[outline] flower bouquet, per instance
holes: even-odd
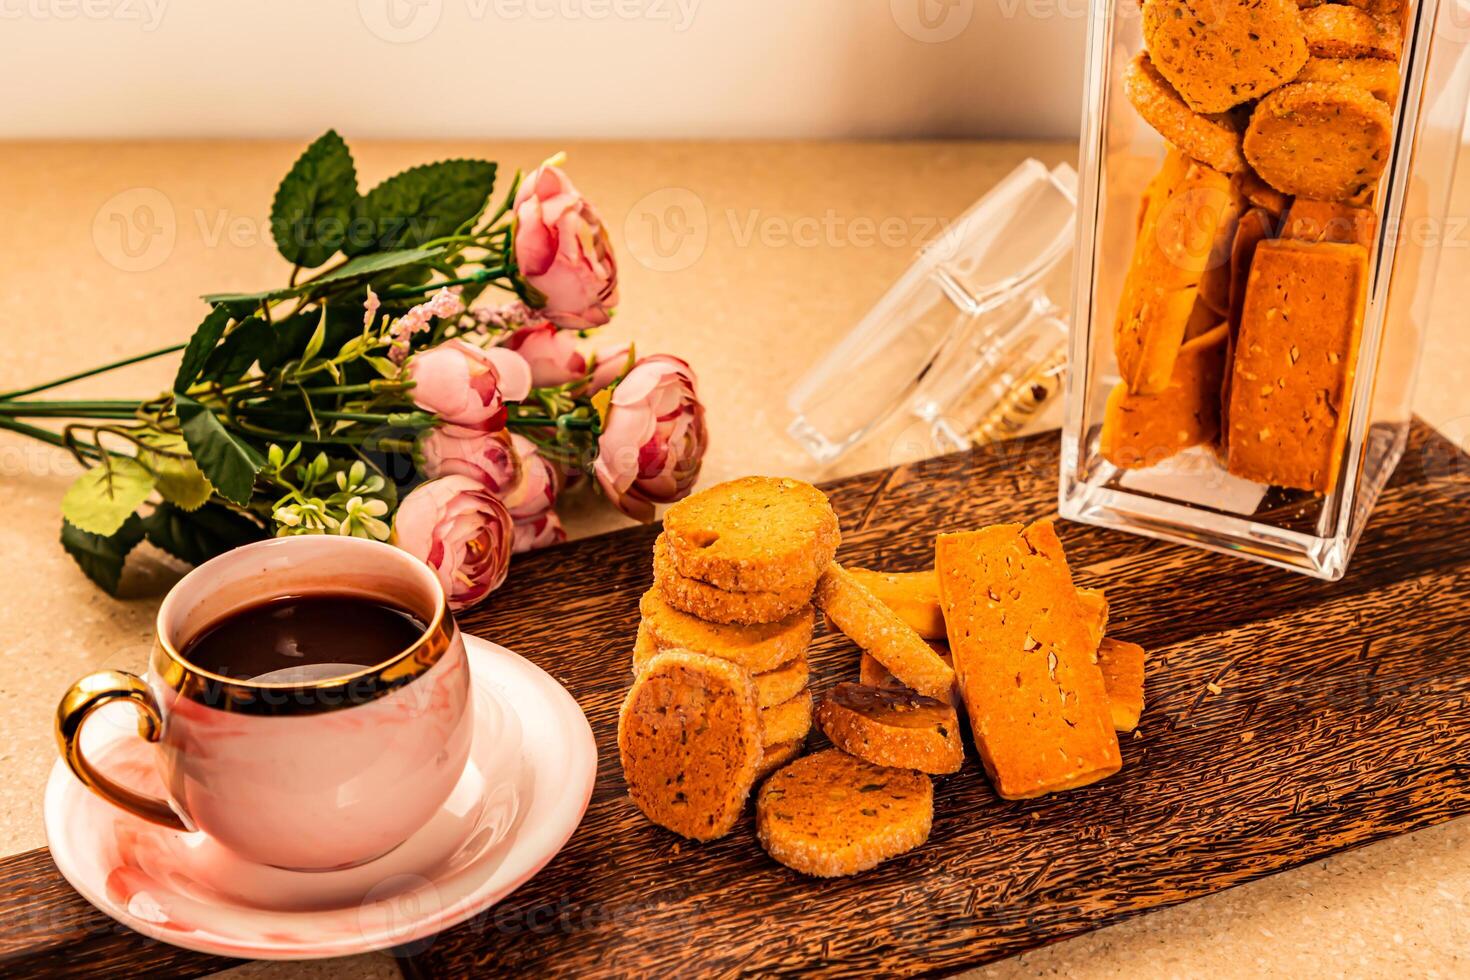
[[[286,285],[258,292],[208,295],[209,310],[189,341],[0,396],[0,427],[67,448],[85,469],[63,496],[61,543],[94,582],[115,593],[128,553],[142,540],[194,565],[246,541],[273,535],[328,533],[392,540],[436,569],[455,609],[476,603],[504,582],[511,554],[563,540],[557,498],[576,482],[598,487],[613,505],[640,521],[653,519],[655,505],[686,496],[698,475],[708,436],[693,369],[671,355],[638,356],[631,344],[584,351],[584,338],[609,321],[618,299],[616,263],[603,224],[554,159],[524,175],[518,171],[497,199],[495,162],[459,158],[412,168],[361,194],[348,146],[330,131],[305,149],[277,189],[270,216],[273,239],[292,268]],[[183,350],[171,390],[144,400],[55,401],[32,397],[71,380]],[[32,423],[46,418],[64,422],[59,432]]]

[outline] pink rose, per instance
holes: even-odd
[[[660,354],[640,359],[613,391],[608,417],[598,443],[599,454],[594,465],[595,476],[611,501],[627,515],[642,521],[653,520],[655,503],[670,503],[688,495],[698,476],[708,440],[703,408],[697,397],[697,382],[692,368],[680,358]]]
[[[534,442],[522,435],[511,433],[510,439],[520,463],[520,479],[515,486],[499,495],[515,523],[515,539],[514,550],[518,553],[565,540],[565,533],[553,508],[562,485],[558,471],[538,450]]]
[[[616,264],[606,230],[591,205],[585,201],[563,171],[549,163],[526,175],[519,186],[514,203],[514,254],[519,274],[532,293],[532,305],[541,307],[542,314],[559,326],[571,329],[585,329],[606,324],[618,300]]]
[[[630,359],[633,352],[633,346],[630,342],[605,346],[595,352],[591,378],[586,390],[587,394],[596,393],[612,384],[631,369]]]
[[[483,349],[455,338],[418,353],[407,362],[408,377],[415,383],[409,394],[418,408],[437,414],[443,422],[466,429],[493,430],[503,427],[506,415],[506,403],[521,401],[529,393],[532,383],[530,367],[518,353],[502,348]]]
[[[582,378],[587,372],[586,358],[576,349],[576,332],[562,330],[550,322],[544,321],[519,327],[501,345],[520,354],[530,365],[533,386],[538,387],[558,386]]]
[[[411,491],[401,502],[394,520],[394,542],[402,549],[424,561],[436,573],[444,587],[451,610],[461,610],[479,602],[506,580],[514,534],[514,523],[504,504],[478,481],[468,476],[452,475],[425,482]]]
[[[426,476],[432,479],[452,475],[470,476],[497,494],[510,490],[522,481],[520,459],[512,446],[511,435],[505,431],[488,432],[459,429],[453,426],[441,426],[429,430],[419,439],[418,450],[421,468]]]

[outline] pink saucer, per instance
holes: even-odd
[[[133,817],[95,796],[58,760],[49,779],[44,802],[46,834],[53,859],[66,879],[98,909],[145,935],[188,949],[231,957],[289,959],[342,956],[409,943],[453,926],[502,900],[549,862],[578,826],[593,789],[597,756],[592,732],[578,704],[547,672],[503,647],[465,635],[473,682],[476,733],[465,773],[444,806],[413,837],[384,857],[348,870],[312,873],[294,872],[246,862],[203,835],[176,832]],[[116,724],[92,724],[102,737],[86,747],[91,758],[122,780],[154,794],[161,792],[150,752],[124,711]],[[492,784],[485,773],[502,774]]]

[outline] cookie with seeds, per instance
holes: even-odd
[[[954,672],[913,629],[838,563],[832,562],[818,584],[814,598],[818,606],[840,630],[881,663],[907,686],[920,693],[941,699],[947,697],[954,684]]]
[[[1335,3],[1326,3],[1303,12],[1301,16],[1308,48],[1313,57],[1337,59],[1375,59],[1397,61],[1402,44],[1401,30],[1397,20],[1391,17],[1380,17],[1353,6]]]
[[[764,745],[774,745],[785,742],[803,740],[810,731],[813,715],[813,698],[810,691],[803,689],[795,696],[783,702],[761,710],[760,715],[761,740]]]
[[[1400,73],[1397,61],[1377,58],[1334,58],[1312,57],[1294,80],[1300,82],[1318,81],[1347,83],[1359,87],[1385,103],[1392,105],[1396,99],[1400,83]]]
[[[928,839],[933,819],[933,789],[929,776],[913,771],[876,766],[834,748],[800,758],[768,778],[761,787],[756,804],[757,835],[764,849],[777,861],[804,874],[820,877],[853,875],[920,846]]]
[[[649,820],[685,837],[697,840],[711,840],[726,835],[739,817],[761,761],[760,715],[749,672],[724,660],[686,652],[664,652],[653,657],[631,687],[619,714],[618,741],[621,763],[630,797]]]
[[[796,758],[800,754],[805,742],[804,738],[772,744],[764,747],[762,760],[757,772],[757,781],[762,780]]]
[[[886,572],[851,567],[852,576],[926,640],[945,638],[944,620],[939,606],[937,578],[932,568],[914,572]]]
[[[1361,89],[1345,83],[1305,82],[1287,85],[1261,100],[1253,114],[1244,141],[1245,153],[1259,176],[1284,193],[1326,201],[1346,201],[1361,195],[1376,183],[1387,161],[1393,138],[1391,112],[1387,105]]]
[[[752,674],[751,679],[754,685],[759,707],[766,708],[783,703],[795,697],[806,687],[809,677],[809,666],[804,655],[771,670]],[[640,624],[633,654],[633,675],[637,677],[652,658],[664,649],[680,649],[676,647],[660,647],[648,629],[646,621]]]
[[[671,506],[664,516],[664,534],[672,563],[681,575],[732,592],[779,592],[811,588],[834,555],[840,539],[838,521],[825,494],[810,484],[795,479],[752,476],[722,483],[695,494]]]
[[[1166,140],[1189,157],[1221,172],[1232,173],[1244,168],[1245,160],[1241,152],[1242,123],[1237,115],[1229,113],[1202,114],[1191,109],[1155,67],[1146,53],[1141,53],[1125,68],[1123,81],[1125,94],[1140,116]]]
[[[1308,48],[1296,0],[1143,0],[1143,36],[1152,61],[1192,111],[1204,113],[1222,112],[1259,97],[1294,78],[1308,58]]]
[[[770,591],[733,592],[720,589],[706,582],[682,575],[673,564],[665,536],[660,534],[654,545],[654,581],[664,600],[671,606],[694,617],[715,623],[752,625],[778,623],[797,613],[811,602],[812,590],[810,586],[776,592]]]
[[[933,774],[958,772],[963,762],[963,749],[956,710],[953,705],[909,691],[867,686],[845,682],[833,686],[816,710],[817,724],[837,748],[876,765],[910,769]]]
[[[775,622],[748,625],[712,623],[676,608],[666,600],[661,589],[654,587],[647,591],[639,601],[642,621],[656,647],[660,649],[681,648],[722,658],[738,664],[757,674],[773,670],[805,656],[813,635],[815,616],[809,602],[785,618]]]

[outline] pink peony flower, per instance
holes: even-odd
[[[586,390],[586,394],[593,394],[611,385],[630,370],[633,346],[630,342],[605,346],[595,352],[591,378]]]
[[[520,463],[520,479],[515,486],[499,495],[515,523],[515,552],[522,552],[565,540],[565,532],[553,508],[563,484],[557,468],[540,453],[533,441],[513,432],[509,438]]]
[[[480,601],[504,582],[508,571],[515,525],[504,504],[477,480],[467,476],[451,475],[420,484],[403,499],[394,518],[394,544],[425,562],[436,573],[444,587],[451,610],[462,610]]]
[[[561,385],[583,377],[587,371],[586,359],[576,348],[576,336],[574,332],[561,330],[550,322],[544,321],[519,327],[501,345],[522,355],[531,367],[533,385],[537,387],[551,387]]]
[[[513,447],[511,434],[503,430],[492,432],[459,429],[453,426],[441,426],[429,430],[419,439],[418,448],[420,467],[425,475],[432,479],[452,475],[463,475],[476,479],[497,495],[510,491],[521,481],[521,461]]]
[[[591,205],[584,199],[561,169],[548,163],[526,175],[519,186],[514,203],[514,254],[519,274],[532,293],[533,305],[541,307],[542,314],[560,327],[581,330],[606,324],[618,300],[616,263],[606,230]]]
[[[495,430],[504,427],[506,403],[520,401],[529,393],[532,383],[530,367],[518,353],[502,348],[483,349],[458,339],[453,339],[416,354],[407,363],[408,376],[415,384],[409,393],[416,407],[438,415],[443,422],[464,429]]]
[[[441,288],[431,299],[412,308],[391,324],[388,335],[390,342],[388,357],[394,364],[401,364],[409,355],[411,339],[413,335],[428,329],[433,319],[459,315],[465,308],[459,296],[461,286]],[[369,289],[369,297],[365,307],[371,315],[377,313],[378,299]]]
[[[703,407],[697,397],[697,381],[691,367],[680,358],[660,354],[640,359],[613,391],[608,417],[598,443],[598,456],[594,465],[595,476],[611,501],[623,512],[641,521],[653,520],[655,503],[670,503],[688,495],[698,476],[708,439]]]

